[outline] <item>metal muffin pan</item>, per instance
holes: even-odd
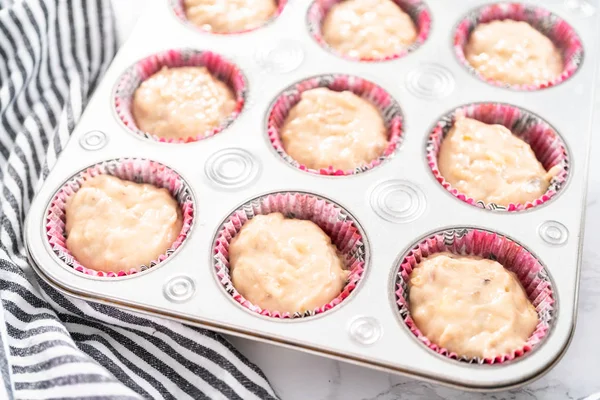
[[[555,87],[536,91],[519,91],[495,87],[476,78],[457,60],[452,43],[455,28],[468,12],[488,2],[473,0],[451,5],[442,0],[426,0],[433,21],[428,38],[421,46],[401,58],[380,62],[361,62],[346,60],[321,47],[308,33],[307,14],[311,0],[289,0],[280,16],[263,28],[236,35],[213,35],[188,28],[173,12],[167,0],[151,5],[114,60],[87,107],[70,140],[34,200],[27,218],[25,237],[29,257],[40,276],[63,293],[91,301],[100,302],[374,368],[467,389],[491,391],[518,386],[541,376],[560,360],[571,339],[575,324],[590,140],[597,61],[598,14],[594,8],[561,1],[535,2],[573,25],[582,41],[585,52],[582,63],[574,75]],[[500,233],[526,248],[540,260],[552,283],[555,315],[548,333],[533,350],[514,360],[492,365],[470,364],[441,356],[420,343],[400,318],[394,292],[401,257],[428,234],[448,228],[477,228]],[[226,218],[240,206],[260,196],[284,191],[307,193],[330,200],[355,218],[364,237],[366,260],[362,277],[350,296],[334,308],[315,316],[287,319],[265,317],[239,305],[224,289],[217,279],[213,249],[216,236]],[[46,238],[45,221],[47,209],[57,190],[79,171],[106,160],[143,157],[174,169],[189,184],[195,206],[194,220],[187,238],[176,252],[158,265],[132,275],[116,277],[96,277],[76,271],[57,258]],[[482,209],[455,198],[436,181],[426,159],[426,144],[433,127],[443,115],[459,106],[484,102],[508,103],[539,115],[558,132],[566,144],[570,158],[569,177],[556,197],[524,212],[501,212]],[[399,104],[404,118],[402,140],[392,157],[369,170],[349,176],[321,176],[290,166],[274,149],[267,134],[267,116],[273,101],[294,82],[325,74],[348,74],[366,79],[386,90]],[[246,101],[238,117],[221,132],[209,138],[186,144],[161,143],[137,134],[126,128],[114,111],[114,90],[126,68],[146,57],[170,49],[212,50],[236,64],[247,79]]]

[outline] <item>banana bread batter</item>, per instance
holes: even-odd
[[[415,268],[410,276],[409,286],[411,315],[421,332],[434,343],[460,356],[485,358],[506,355],[523,347],[537,325],[538,317],[523,288],[514,274],[495,261],[472,256],[459,256],[449,253],[438,253],[425,258]]]
[[[222,124],[235,110],[236,102],[233,93],[226,84],[212,76],[206,67],[185,67],[171,68],[163,67],[160,71],[143,81],[134,94],[132,108],[134,118],[139,129],[162,138],[173,139],[195,138],[199,135],[204,136]]]
[[[479,24],[472,33],[465,50],[466,59],[480,74],[487,78],[511,84],[539,84],[547,82],[560,75],[563,70],[563,62],[561,54],[549,38],[545,36],[526,22],[509,20],[497,21]]]
[[[83,266],[97,271],[112,272],[126,271],[146,265],[151,261],[155,260],[171,246],[181,231],[183,220],[179,205],[166,189],[147,184],[139,184],[108,175],[99,175],[86,180],[81,187],[68,201],[66,207],[66,219],[67,247],[73,255]]]
[[[229,253],[232,284],[246,299],[265,310],[294,313],[308,311],[324,305],[336,298],[341,292],[348,278],[348,273],[329,236],[311,221],[285,218],[281,213],[273,213],[266,215],[258,215],[246,223],[230,244]]]
[[[340,170],[349,170],[367,164],[382,155],[388,143],[386,130],[383,119],[378,110],[367,101],[348,91],[338,92],[323,88],[317,88],[303,92],[300,100],[290,111],[281,130],[281,136],[284,148],[289,155],[300,163],[314,169],[333,167]]]
[[[277,3],[273,0],[184,0],[185,12],[189,21],[195,25],[203,29],[217,33],[233,33],[257,28],[265,24],[275,13],[277,9]]]
[[[528,144],[514,135],[503,125],[489,125],[473,119],[459,116],[441,144],[438,159],[439,171],[452,187],[474,199],[505,206],[511,204],[524,204],[542,196],[546,191],[552,178],[560,170],[557,165],[547,173]]]
[[[417,30],[411,18],[395,3],[391,0],[344,0],[331,7],[324,20],[322,31],[324,40],[335,50],[344,55],[355,58],[380,58],[397,54],[413,43],[417,37]]]

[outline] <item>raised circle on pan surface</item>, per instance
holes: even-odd
[[[259,168],[257,162],[251,154],[242,149],[236,148],[224,149],[214,154],[206,161],[205,172],[208,178],[219,186],[231,188],[241,187],[251,183],[256,176]]]
[[[403,223],[410,222],[418,218],[422,214],[425,209],[426,201],[423,192],[414,184],[410,182],[401,180],[392,180],[379,183],[371,193],[371,206],[376,213],[382,218],[388,221],[396,223]]]
[[[553,245],[562,245],[567,242],[568,236],[568,229],[564,225],[559,222],[550,220],[545,222],[539,227],[538,232],[542,239],[547,243]]]
[[[564,0],[564,6],[571,11],[576,13],[582,16],[587,17],[593,16],[596,12],[596,8],[590,1],[586,0]]]
[[[266,47],[259,50],[255,55],[257,63],[262,67],[264,72],[271,73],[279,73],[281,74],[290,72],[298,68],[304,60],[305,54],[301,44],[293,40],[284,40],[273,46]]]
[[[410,71],[407,75],[406,80],[407,89],[415,96],[425,99],[439,99],[448,96],[454,90],[455,84],[454,78],[451,72],[443,66],[436,64],[423,64]]]
[[[80,144],[84,149],[89,150],[98,150],[102,148],[107,144],[108,140],[107,136],[103,131],[93,130],[95,131],[90,131],[86,133],[82,136],[80,140]]]
[[[375,343],[382,335],[382,328],[378,321],[374,317],[359,316],[352,320],[349,325],[349,334],[351,338],[360,344],[367,345]]]
[[[195,286],[194,281],[190,278],[186,276],[177,276],[168,281],[164,288],[164,293],[166,298],[174,302],[184,302],[190,299],[195,292]]]

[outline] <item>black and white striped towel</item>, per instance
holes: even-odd
[[[27,261],[23,245],[23,223],[36,188],[47,174],[67,140],[89,97],[113,57],[116,48],[113,17],[109,0],[0,0],[0,296],[2,303],[0,310],[0,399],[103,398],[201,399],[206,398],[251,399],[272,399],[276,397],[264,375],[220,336],[208,331],[158,319],[140,316],[109,307],[66,298],[36,278]]]

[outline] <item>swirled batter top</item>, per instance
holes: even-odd
[[[538,323],[538,316],[533,306],[528,299],[523,288],[514,274],[495,261],[472,256],[459,256],[449,253],[436,253],[422,260],[411,273],[409,283],[409,295],[411,316],[422,333],[434,343],[460,356],[486,358],[491,358],[508,354],[523,347],[533,332]]]
[[[396,55],[414,42],[417,37],[417,30],[411,18],[393,0],[344,0],[331,7],[324,20],[322,27],[322,34],[325,41],[335,50],[344,55],[355,58],[379,58]]]
[[[300,100],[290,111],[281,130],[281,137],[285,151],[298,162],[312,169],[333,167],[340,170],[349,170],[367,164],[382,155],[388,143],[386,130],[383,119],[379,112],[372,104],[349,91],[337,92],[322,87],[303,92]]]
[[[245,224],[231,242],[229,250],[230,268],[233,285],[246,299],[265,310],[294,313],[312,310],[326,304],[336,298],[341,292],[348,278],[348,274],[338,253],[329,236],[311,221],[285,218],[280,212],[266,215],[257,215]]]
[[[458,116],[453,126],[441,143],[438,158],[439,171],[452,187],[474,199],[505,206],[511,204],[524,204],[540,197],[546,192],[554,175],[561,169],[557,165],[547,173],[528,144],[514,135],[503,125],[491,125],[469,118]]]
[[[162,138],[173,139],[195,138],[199,135],[204,136],[222,124],[234,111],[236,107],[236,101],[232,92],[226,84],[212,76],[206,67],[183,67],[171,68],[163,67],[162,69],[141,83],[134,93],[132,105],[133,116],[139,129]]]
[[[66,203],[66,220],[67,248],[83,266],[97,271],[114,272],[126,271],[146,265],[151,261],[155,260],[171,246],[181,231],[183,220],[179,205],[166,189],[147,184],[139,184],[108,175],[99,175],[86,180],[81,187]]]
[[[233,33],[257,28],[265,24],[275,13],[277,9],[277,4],[275,0],[184,0],[185,12],[189,21],[195,25],[203,29],[217,33]]]
[[[487,78],[511,84],[539,84],[550,81],[561,74],[563,70],[563,62],[561,54],[549,38],[545,36],[526,22],[510,20],[498,20],[487,23],[479,24],[471,34],[465,50],[466,59],[480,74]]]

